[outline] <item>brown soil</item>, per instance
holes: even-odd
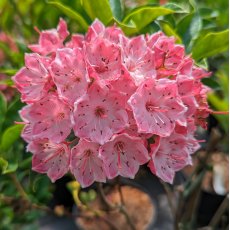
[[[155,208],[149,195],[142,191],[136,188],[128,186],[122,186],[122,192],[124,199],[126,209],[133,223],[137,230],[146,230],[149,225],[153,220],[155,216]],[[107,224],[102,218],[92,218],[87,219],[85,218],[78,218],[77,223],[82,229],[87,230],[110,230],[113,228]],[[104,212],[104,218],[110,221],[117,229],[122,230],[130,230],[131,228],[127,223],[126,219],[123,214],[122,214],[117,210],[113,210],[108,213]],[[106,197],[111,203],[115,204],[119,204],[121,203],[120,199],[120,195],[117,189],[113,189]],[[94,209],[104,209],[100,199],[98,197],[90,206]]]

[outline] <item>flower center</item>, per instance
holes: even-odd
[[[75,77],[74,81],[77,83],[80,83],[81,82],[81,78],[79,77]]]
[[[120,141],[118,142],[116,142],[114,146],[118,153],[124,153],[124,146],[125,146],[124,142]]]
[[[59,120],[63,120],[65,118],[65,114],[62,112],[61,112],[57,114],[57,119]]]
[[[147,111],[150,112],[151,112],[155,111],[156,107],[154,106],[152,102],[147,102],[145,106]]]
[[[90,149],[89,149],[85,151],[85,155],[88,157],[93,153]]]
[[[152,112],[166,112],[169,110],[167,108],[163,108],[160,106],[156,106],[151,102],[147,102],[145,106],[147,111],[151,113]]]
[[[103,107],[99,106],[97,108],[96,106],[95,113],[96,117],[97,117],[101,118],[106,117],[105,110]]]
[[[109,68],[108,67],[106,64],[102,63],[101,65],[97,66],[96,66],[93,68],[97,71],[96,72],[100,74],[101,73],[107,72]]]

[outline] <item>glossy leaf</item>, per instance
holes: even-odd
[[[14,100],[8,103],[7,110],[5,116],[7,119],[4,120],[3,127],[2,127],[4,130],[10,126],[15,122],[13,121],[17,121],[21,118],[19,118],[19,114],[18,112],[22,107],[24,105],[20,100],[20,99],[16,97]]]
[[[58,2],[53,1],[49,1],[48,3],[53,5],[59,9],[67,16],[77,21],[83,30],[86,31],[88,29],[88,25],[84,18],[79,14],[70,8]]]
[[[18,167],[18,163],[17,162],[13,162],[13,163],[8,162],[7,168],[1,173],[6,174],[11,173],[16,171]]]
[[[182,42],[181,38],[180,37],[176,32],[170,25],[170,24],[165,21],[160,21],[159,23],[164,33],[168,36],[174,36],[176,38],[176,42],[181,44]]]
[[[183,42],[186,47],[189,53],[194,40],[197,39],[202,28],[202,21],[200,15],[197,13],[193,13],[186,16],[178,23],[177,28],[177,32],[181,37]]]
[[[20,136],[22,129],[24,125],[22,125],[16,124],[18,125],[14,125],[5,130],[2,136],[0,148],[5,151],[9,149]]]
[[[5,96],[0,92],[0,131],[5,118],[5,114],[7,109],[7,104]]]
[[[93,0],[81,0],[82,5],[86,12],[92,20],[96,19],[97,18],[103,22],[105,24],[109,23],[113,17],[113,14],[108,0],[101,0],[97,1]]]
[[[115,18],[121,21],[123,17],[124,11],[123,13],[124,8],[123,10],[122,0],[109,0],[109,1],[111,8],[113,14]]]
[[[8,166],[8,163],[4,158],[0,157],[0,172],[3,173],[4,173]]]
[[[0,158],[0,170],[1,174],[5,174],[14,172],[16,171],[18,167],[18,163],[14,162],[10,163],[12,162],[9,162],[3,158],[1,156]]]
[[[16,69],[1,69],[0,67],[0,73],[5,74],[12,76],[15,75],[18,70]]]
[[[114,25],[112,24],[116,23],[116,25],[120,27],[126,35],[132,35],[138,32],[138,31],[136,27],[133,23],[131,23],[128,25],[118,21],[116,18],[112,18],[110,22],[109,21],[109,25]]]
[[[177,13],[189,13],[190,11],[189,6],[188,4],[184,4],[172,3],[168,2],[170,3],[165,4],[164,7],[172,10],[176,12]]]
[[[229,30],[225,30],[220,32],[212,33],[207,34],[205,37],[199,39],[192,49],[192,56],[197,60],[201,59],[201,58],[213,56],[220,53],[225,51],[228,50],[229,45],[228,42],[229,34]]]
[[[145,7],[141,7],[137,8],[131,12],[124,18],[123,23],[127,24],[128,23],[132,23],[136,26],[138,31],[145,27],[146,26],[160,16],[162,16],[174,13],[174,11],[173,10],[162,7],[158,7],[144,6]]]

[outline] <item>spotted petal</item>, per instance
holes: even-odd
[[[75,103],[74,110],[74,126],[73,128],[76,135],[82,138],[86,138],[91,141],[103,144],[111,138],[113,134],[117,133],[121,131],[126,127],[128,118],[125,110],[122,106],[122,102],[120,100],[118,95],[111,92],[107,88],[102,89],[99,85],[93,84],[89,90],[87,95],[83,96],[80,100]]]
[[[108,178],[111,179],[119,175],[130,178],[134,178],[138,170],[140,165],[147,163],[149,159],[148,152],[144,145],[142,140],[137,137],[131,137],[127,134],[123,133],[124,134],[114,135],[112,139],[103,145],[100,149],[100,156],[103,160]]]
[[[67,145],[63,144],[64,143],[56,144],[47,139],[37,139],[33,141],[28,145],[27,150],[33,153],[32,164],[32,169],[40,173],[47,173],[48,176],[51,180],[53,182],[65,175],[68,171],[69,169],[70,151]]]
[[[95,181],[101,182],[105,182],[106,180],[106,176],[104,171],[103,164],[102,160],[98,157],[99,153],[99,149],[100,145],[96,143],[85,141],[87,140],[81,139],[78,144],[74,147],[72,148],[71,153],[71,159],[70,168],[76,179],[81,185],[83,188],[89,186]]]
[[[73,105],[75,101],[85,94],[88,86],[88,76],[86,71],[86,67],[83,54],[81,50],[77,49],[64,48],[58,50],[55,59],[52,63],[51,68],[51,72],[59,94],[62,99],[66,101],[71,105]]]

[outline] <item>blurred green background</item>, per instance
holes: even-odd
[[[139,34],[153,33],[161,30],[167,35],[177,37],[177,43],[185,44],[187,53],[192,55],[198,65],[212,71],[212,77],[203,82],[214,90],[209,96],[210,107],[218,111],[228,111],[228,89],[229,81],[228,74],[229,70],[228,61],[228,1],[222,0],[205,0],[201,1],[189,0],[160,1],[148,0],[101,0],[97,1],[89,0],[72,0],[49,1],[41,0],[0,0],[0,120],[0,229],[17,229],[28,224],[26,229],[33,229],[37,226],[35,221],[43,212],[42,208],[36,208],[36,204],[41,206],[46,205],[52,196],[53,186],[46,176],[35,173],[31,170],[31,154],[25,151],[25,143],[19,138],[23,125],[13,123],[20,120],[18,112],[23,105],[20,101],[19,96],[13,86],[11,78],[24,64],[24,53],[29,51],[27,44],[36,43],[39,34],[34,30],[34,26],[41,30],[56,28],[59,18],[63,17],[67,22],[71,33],[84,33],[96,17],[106,25],[117,23],[129,37]],[[217,122],[217,126],[223,136],[222,140],[219,144],[219,150],[228,153],[228,115],[214,115]]]

